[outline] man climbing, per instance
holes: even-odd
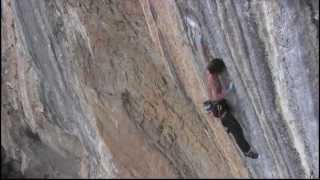
[[[226,69],[224,62],[221,59],[215,58],[208,63],[206,74],[207,78],[207,84],[208,90],[209,100],[204,102],[205,109],[209,114],[221,119],[222,124],[226,128],[228,133],[231,133],[234,137],[237,143],[244,155],[251,158],[256,159],[259,157],[258,153],[254,152],[245,138],[242,129],[240,125],[230,112],[230,109],[225,99],[224,98],[232,88],[232,84],[230,82],[227,90],[222,87],[222,84],[219,79],[219,75]]]

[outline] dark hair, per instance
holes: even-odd
[[[224,72],[222,71],[225,70],[226,67],[222,59],[218,58],[212,58],[208,64],[207,68],[211,74],[218,73]]]

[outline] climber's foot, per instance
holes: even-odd
[[[246,154],[244,155],[253,159],[258,159],[259,155],[259,154],[251,149],[247,152],[243,154]]]

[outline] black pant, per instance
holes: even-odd
[[[229,133],[230,131],[231,133],[234,137],[236,141],[236,142],[240,148],[242,152],[246,153],[247,152],[250,150],[250,146],[248,142],[246,140],[243,133],[242,129],[240,125],[234,117],[230,112],[231,111],[228,111],[225,116],[221,119],[222,121],[223,126],[227,128],[227,132]]]

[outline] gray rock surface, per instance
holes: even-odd
[[[206,41],[193,47],[200,50],[201,44],[208,46],[211,51],[206,54],[220,57],[224,59],[236,88],[237,98],[232,99],[239,118],[248,133],[248,137],[262,155],[260,161],[255,163],[247,162],[250,172],[258,177],[309,177],[312,173],[319,177],[319,52],[319,1],[203,1],[199,2],[193,1],[179,1],[178,5],[184,17],[193,19],[199,25],[202,36],[200,41]],[[198,61],[195,66],[203,67],[204,62]],[[190,35],[189,39],[196,39],[196,35]],[[186,29],[193,29],[186,22]]]
[[[253,1],[183,0],[172,1],[152,0],[103,1],[85,0],[73,1],[1,0],[1,99],[1,153],[2,177],[102,178],[121,177],[241,178],[245,177],[260,178],[319,178],[319,0],[306,1],[292,0]],[[258,160],[248,159],[240,152],[232,136],[227,134],[218,119],[212,119],[202,110],[202,104],[207,98],[204,73],[209,57],[220,57],[225,61],[228,71],[223,75],[223,79],[232,81],[236,87],[227,98],[233,107],[233,112],[243,128],[246,137],[261,156]]]

